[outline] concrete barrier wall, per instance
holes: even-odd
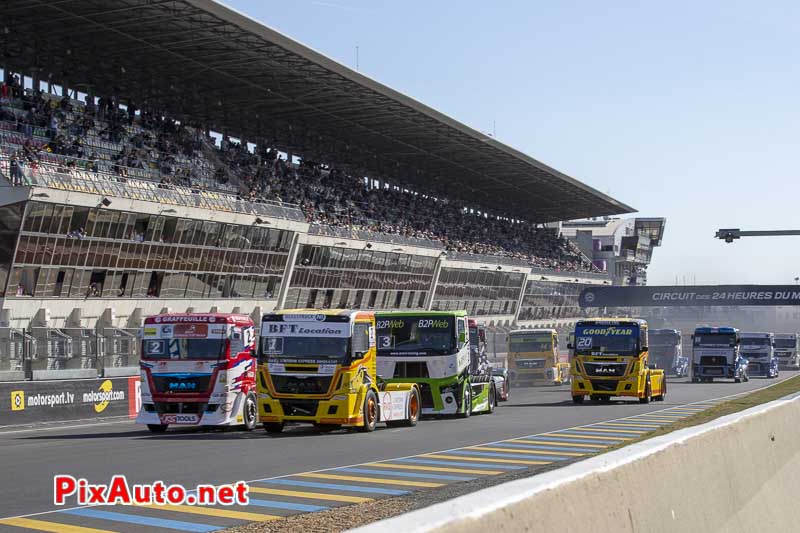
[[[448,533],[531,531],[536,532],[588,532],[611,531],[656,533],[689,532],[787,532],[800,530],[800,396],[773,402],[705,424],[639,443],[547,473],[493,487],[424,509],[368,526],[373,531],[432,531]]]

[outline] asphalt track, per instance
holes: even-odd
[[[519,388],[512,390],[511,401],[500,405],[494,414],[475,416],[468,419],[423,420],[416,428],[379,429],[371,435],[345,431],[322,435],[306,425],[289,428],[281,436],[268,436],[261,428],[253,432],[181,430],[155,436],[128,421],[0,431],[0,518],[34,515],[23,519],[0,519],[0,531],[133,531],[180,530],[211,531],[253,520],[275,518],[453,483],[534,464],[545,464],[581,456],[629,439],[713,405],[717,399],[774,384],[776,380],[754,379],[744,384],[729,383],[694,384],[681,380],[670,380],[667,401],[643,405],[628,399],[606,404],[573,405],[566,387]],[[148,483],[158,480],[192,487],[196,484],[259,480],[248,507],[160,509],[110,507],[68,510],[53,505],[53,475],[66,474],[85,478],[91,483],[106,483],[113,475],[124,474],[130,483]],[[781,380],[795,375],[784,371]]]

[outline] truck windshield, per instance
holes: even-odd
[[[588,355],[605,356],[609,355],[626,356],[638,356],[639,338],[639,328],[635,326],[602,326],[590,325],[588,326],[577,326],[575,334],[575,350],[577,355]]]
[[[796,339],[776,339],[775,344],[776,348],[789,349],[795,349],[797,344]]]
[[[649,337],[649,346],[651,347],[658,346],[663,347],[667,347],[676,346],[680,341],[679,336],[672,334],[653,334],[651,333]]]
[[[280,358],[315,359],[322,358],[344,360],[348,357],[349,338],[343,337],[314,337],[292,336],[288,337],[280,336],[267,336],[262,338],[262,353],[268,358]]]
[[[435,317],[393,317],[389,319],[378,318],[377,323],[378,351],[385,356],[415,356],[448,355],[454,353],[456,346],[454,330],[455,324],[455,317],[449,316],[437,316]]]
[[[741,337],[741,345],[752,346],[770,346],[771,344],[770,339],[766,338],[749,338]]]
[[[726,333],[707,333],[705,334],[695,334],[694,343],[695,346],[707,346],[730,347],[736,346],[736,337],[734,334]]]
[[[544,352],[552,350],[552,335],[512,335],[510,338],[510,352]]]
[[[221,339],[175,338],[171,339],[162,339],[144,340],[142,354],[144,359],[194,360],[217,360],[225,357],[227,340]]]

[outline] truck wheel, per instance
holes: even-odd
[[[734,383],[738,384],[742,382],[742,379],[738,377],[737,376],[734,380]]]
[[[410,395],[409,395],[407,408],[408,416],[407,420],[403,421],[403,425],[410,427],[416,426],[419,420],[420,414],[420,395],[419,390],[415,387]]]
[[[458,418],[467,418],[471,416],[472,412],[472,393],[471,384],[467,382],[464,382],[462,388],[463,388],[462,399],[462,412],[458,413]]]
[[[593,394],[590,395],[590,400],[595,403],[598,403],[602,401],[602,399],[601,395]]]
[[[150,432],[155,433],[163,433],[167,430],[168,426],[167,424],[147,424],[147,427]]]
[[[284,423],[270,423],[264,422],[263,426],[266,432],[270,434],[278,434],[282,432],[284,428]]]
[[[363,406],[364,425],[359,428],[361,432],[372,432],[375,430],[378,418],[378,406],[377,397],[373,390],[368,390]]]
[[[247,431],[251,431],[255,429],[257,422],[257,413],[258,413],[256,397],[254,393],[250,392],[246,397],[244,402],[243,411],[244,429]]]
[[[639,403],[644,404],[649,404],[652,398],[652,395],[650,382],[649,378],[646,383],[644,395],[644,397],[640,398],[639,399]]]
[[[585,397],[582,395],[573,395],[572,398],[573,403],[576,404],[580,404],[584,403],[584,401]]]
[[[497,401],[497,393],[495,385],[491,383],[488,398],[488,409],[487,413],[490,414],[494,413],[496,407]]]

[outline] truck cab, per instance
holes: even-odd
[[[251,431],[257,423],[255,372],[256,368],[254,323],[248,316],[235,314],[168,314],[145,317],[141,335],[142,348],[140,361],[142,406],[135,423],[144,424],[153,432],[163,432],[170,426],[229,426],[240,425]]]
[[[573,402],[580,405],[587,395],[593,401],[610,401],[612,397],[618,396],[639,398],[640,403],[648,403],[652,400],[663,401],[667,392],[666,377],[664,371],[648,364],[648,328],[645,320],[625,318],[582,319],[576,323],[574,334],[574,343],[567,347],[572,351],[572,382],[571,391]]]
[[[740,357],[740,333],[738,329],[731,327],[718,327],[702,326],[695,329],[692,339],[692,382],[713,382],[714,379],[721,378],[733,379],[737,383],[748,380],[747,359]]]
[[[777,378],[779,374],[779,362],[775,354],[775,341],[773,333],[763,332],[740,332],[740,356],[748,360],[748,377],[756,376],[770,378]]]
[[[372,432],[378,424],[415,426],[421,412],[421,399],[419,389],[415,384],[387,384],[377,376],[375,313],[362,311],[301,309],[276,312],[263,315],[259,348],[258,411],[267,433],[280,433],[287,422],[312,424],[321,431],[330,431],[346,426],[355,427],[364,432]]]
[[[555,329],[520,329],[511,331],[508,336],[508,360],[510,377],[513,386],[552,385],[560,385],[569,381],[570,377],[570,366],[568,362],[560,361],[558,333]]]
[[[800,336],[796,333],[785,333],[783,334],[775,334],[775,354],[778,359],[780,368],[795,370],[800,369]]]
[[[682,335],[681,331],[676,329],[651,329],[649,332],[649,342],[650,362],[668,373],[681,377],[687,376],[689,368],[688,359],[683,356]]]

